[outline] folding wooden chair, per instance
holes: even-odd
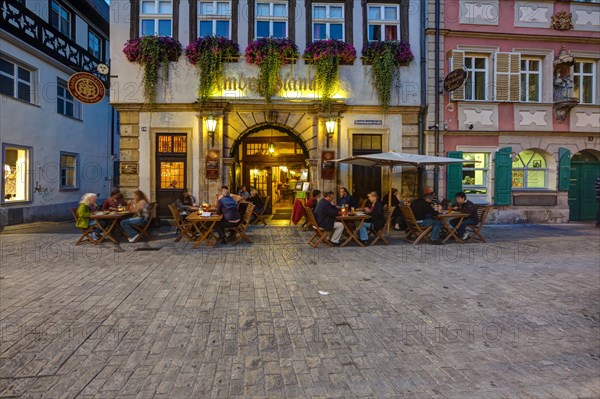
[[[246,233],[247,229],[250,224],[251,219],[254,211],[255,205],[249,202],[245,211],[241,221],[237,226],[226,229],[232,232],[230,239],[233,240],[244,240],[252,244],[251,240]]]
[[[488,215],[493,206],[478,206],[477,210],[479,221],[476,225],[466,225],[467,229],[474,233],[465,241],[469,242],[473,240],[479,240],[485,243],[486,241],[481,232],[483,228],[487,221]]]
[[[374,229],[369,230],[369,235],[374,237],[374,239],[370,245],[375,245],[376,241],[382,240],[386,245],[390,245],[385,236],[392,219],[392,215],[395,207],[388,207],[386,204],[384,207],[384,213],[385,225],[381,229],[377,230],[372,230]]]
[[[266,210],[269,205],[271,198],[270,196],[267,196],[264,201],[263,203],[264,205],[261,211],[260,212],[256,210],[252,213],[254,214],[256,218],[253,223],[253,224],[257,224],[261,223],[265,225],[266,226],[267,225],[266,221],[267,215],[264,214]]]
[[[168,207],[175,221],[177,229],[181,232],[174,241],[177,242],[181,240],[185,235],[190,241],[194,241],[195,235],[192,223],[188,222],[183,218],[179,209],[175,204],[169,204]]]
[[[329,238],[332,233],[324,230],[317,225],[316,219],[313,212],[311,208],[305,206],[303,207],[308,225],[313,229],[314,233],[312,237],[308,242],[314,249],[322,242],[326,243],[327,245],[331,245]],[[317,241],[314,241],[316,237]]]
[[[364,198],[362,199],[360,199],[358,208],[363,209],[365,207],[368,200],[369,199]]]
[[[429,234],[434,226],[419,226],[417,222],[410,206],[406,205],[400,205],[400,210],[405,221],[410,231],[408,235],[404,239],[409,242],[415,245],[423,239],[429,241],[428,233]],[[415,239],[411,241],[411,237],[415,237]]]
[[[85,240],[86,240],[94,244],[98,244],[98,240],[94,240],[91,235],[92,233],[96,228],[96,226],[89,226],[85,228],[78,228],[81,230],[82,234],[80,238],[78,240],[75,245],[79,245],[81,243]],[[70,208],[70,210],[76,224],[78,221],[77,208]]]
[[[144,236],[150,239],[149,231],[148,230],[151,225],[154,218],[157,205],[156,201],[149,204],[149,217],[147,223],[144,225],[132,225],[134,229],[136,229],[138,233],[137,238],[133,241],[134,243],[138,241]]]

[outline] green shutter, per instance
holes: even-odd
[[[494,205],[510,205],[511,201],[512,177],[512,160],[511,156],[512,152],[512,147],[505,147],[496,152],[495,157],[494,198]]]
[[[558,170],[559,174],[558,187],[558,191],[569,191],[570,181],[570,169],[571,165],[570,160],[570,152],[568,149],[560,147],[559,150],[559,166]]]
[[[446,167],[446,198],[450,203],[454,200],[456,193],[461,192],[462,190],[462,168],[463,168],[462,164],[448,164]],[[447,157],[452,158],[463,159],[463,151],[448,151]]]

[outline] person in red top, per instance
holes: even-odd
[[[314,211],[315,208],[319,200],[320,198],[321,200],[321,191],[316,189],[312,191],[312,197],[306,201],[306,206],[310,208]]]
[[[102,210],[107,211],[112,209],[116,209],[120,206],[127,206],[127,202],[125,201],[121,192],[117,189],[113,189],[110,194],[109,198],[104,201],[102,205]]]

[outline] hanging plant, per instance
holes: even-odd
[[[298,50],[296,45],[289,39],[262,38],[249,43],[245,51],[246,62],[259,66],[258,87],[258,92],[266,99],[267,103],[271,103],[271,99],[276,93],[279,80],[279,73],[281,65],[292,63],[298,56]]]
[[[340,40],[320,40],[308,44],[305,50],[304,57],[307,63],[311,63],[315,65],[315,81],[317,89],[320,93],[324,108],[330,105],[332,96],[335,94],[339,81],[339,66],[341,63],[346,64],[352,64],[356,58],[356,51],[354,47]]]
[[[377,93],[379,103],[383,108],[386,113],[390,104],[392,88],[399,75],[399,70],[400,66],[409,64],[414,58],[408,43],[397,41],[379,41],[377,42],[372,42],[363,48],[362,54],[364,63],[371,65],[371,77],[372,83]]]
[[[125,44],[123,51],[128,61],[140,64],[143,68],[143,76],[142,80],[144,97],[148,103],[153,104],[156,98],[156,88],[160,68],[162,81],[167,83],[169,76],[169,61],[176,61],[182,53],[181,44],[176,40],[167,36],[145,36],[128,40]]]
[[[196,66],[199,77],[198,95],[201,103],[206,103],[209,99],[214,91],[222,88],[222,84],[224,76],[224,68],[225,62],[239,57],[239,48],[238,44],[227,38],[211,36],[207,36],[196,39],[187,46],[185,50],[188,60],[191,64]]]

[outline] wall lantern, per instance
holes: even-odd
[[[337,123],[335,119],[331,114],[328,119],[325,123],[327,139],[327,148],[329,148],[329,143],[335,132],[336,124]]]
[[[217,119],[215,119],[212,113],[212,111],[207,118],[206,121],[206,127],[208,134],[211,139],[211,147],[214,147],[214,143],[215,135],[217,124]]]

